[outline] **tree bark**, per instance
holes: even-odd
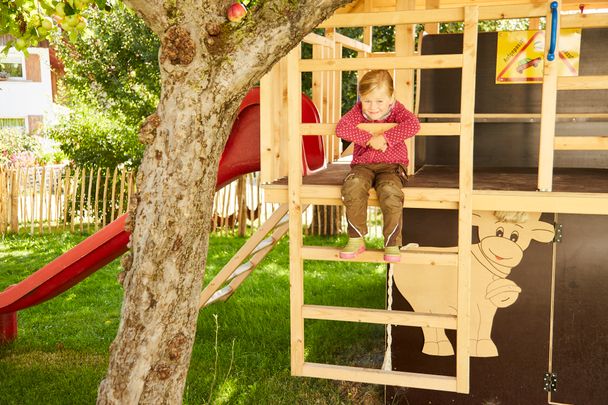
[[[181,402],[195,335],[199,298],[207,254],[214,192],[219,160],[243,95],[270,67],[339,6],[351,0],[308,0],[297,2],[278,0],[261,1],[244,22],[238,25],[228,23],[224,12],[231,1],[191,1],[169,2],[132,0],[128,2],[161,38],[160,58],[162,90],[157,113],[147,119],[142,127],[140,138],[147,146],[138,174],[134,208],[130,215],[129,225],[132,229],[131,250],[122,260],[124,269],[120,276],[125,292],[118,334],[111,346],[109,369],[99,388],[97,404],[177,404]]]

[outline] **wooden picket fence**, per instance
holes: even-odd
[[[135,171],[124,168],[73,168],[60,165],[25,167],[13,169],[0,169],[0,233],[17,232],[23,227],[31,234],[41,234],[56,229],[66,231],[96,231],[128,211],[131,197],[135,190]],[[260,227],[279,205],[264,202],[259,173],[250,173],[231,183],[217,192],[215,196],[211,231],[223,235],[244,235]],[[304,234],[325,235],[338,233],[344,229],[345,221],[341,208],[311,205],[303,214]],[[381,224],[381,215],[377,207],[369,207],[370,236],[381,236],[381,229],[373,225]]]

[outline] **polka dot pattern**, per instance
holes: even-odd
[[[409,138],[413,137],[420,129],[420,123],[416,116],[405,108],[402,103],[396,101],[390,113],[384,120],[372,121],[366,119],[362,112],[361,102],[357,102],[355,106],[341,118],[336,127],[336,134],[340,138],[355,144],[351,166],[359,164],[384,163],[396,163],[406,165],[408,164],[408,152],[404,141]],[[385,152],[379,151],[367,146],[368,141],[373,137],[369,132],[356,128],[359,123],[397,123],[398,125],[385,132],[384,136],[387,141],[388,146]]]

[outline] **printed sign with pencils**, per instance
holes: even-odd
[[[543,63],[545,44],[545,31],[515,31],[513,32],[498,32],[496,68],[496,84],[503,84],[542,83],[543,77]],[[560,31],[558,61],[559,67],[558,76],[577,76],[579,67],[581,29],[564,29]]]

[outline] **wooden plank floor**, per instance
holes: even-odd
[[[474,171],[473,209],[484,210],[515,210],[608,215],[608,169],[556,168],[554,172],[552,192],[537,192],[537,172],[535,168],[479,168]],[[405,201],[404,206],[415,208],[433,208],[456,209],[458,194],[458,172],[456,167],[440,166],[424,166],[413,175],[404,189]],[[340,187],[350,168],[348,163],[336,163],[323,170],[303,178],[302,201],[308,204],[323,204],[334,205],[341,204]],[[283,178],[264,186],[267,201],[281,203],[287,201],[287,179]],[[373,189],[370,194],[370,205],[378,205]]]
[[[537,181],[537,168],[479,168],[474,170],[474,190],[525,191],[536,191]],[[553,192],[592,193],[608,193],[608,170],[604,169],[574,168],[555,168],[553,179]],[[424,166],[417,171],[415,175],[411,176],[406,187],[425,188],[458,188],[458,168],[451,166]],[[350,169],[349,163],[336,163],[328,165],[328,168],[303,178],[303,185],[327,185],[340,186]],[[272,183],[272,185],[287,185],[287,178],[282,178]]]

